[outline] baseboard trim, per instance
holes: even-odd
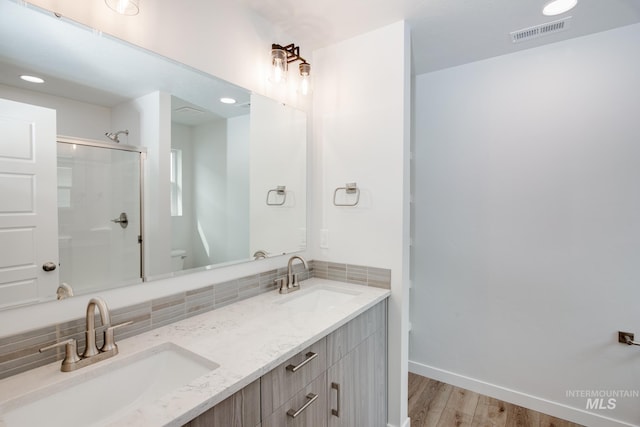
[[[410,427],[410,418],[406,418],[406,419],[402,425],[401,427]],[[391,424],[387,424],[387,427],[398,427],[396,426]]]
[[[638,427],[638,426],[572,407],[493,384],[416,362],[409,361],[409,372],[460,387],[501,400],[553,416],[587,426],[594,427]]]

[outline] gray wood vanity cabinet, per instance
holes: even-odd
[[[328,365],[327,380],[329,395],[328,427],[386,426],[387,390],[387,301],[385,300],[338,329],[327,337],[327,361]]]
[[[386,427],[387,389],[387,300],[384,300],[330,334],[295,355],[256,381],[185,425],[191,427],[207,426],[216,427]]]
[[[260,427],[260,380],[258,379],[244,388],[189,422],[182,427]]]
[[[327,427],[327,403],[326,372],[327,366],[326,337],[309,346],[265,375],[261,379],[262,427]]]
[[[262,377],[261,387],[262,399],[262,427],[386,427],[387,389],[387,301],[384,300]],[[286,413],[290,410],[297,411],[312,399],[308,396],[317,394],[318,398],[294,419]],[[319,355],[293,373],[291,366],[297,366],[317,351]],[[295,393],[295,397],[276,409],[281,403]],[[326,345],[326,356],[320,354]]]

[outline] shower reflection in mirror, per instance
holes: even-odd
[[[142,240],[141,208],[142,194],[141,178],[143,171],[143,149],[124,145],[116,146],[105,143],[59,138],[57,145],[58,211],[60,281],[72,285],[75,293],[83,293],[141,282],[143,277],[142,264]]]

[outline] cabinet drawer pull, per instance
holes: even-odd
[[[335,417],[340,417],[340,387],[338,383],[332,382],[331,384],[331,388],[336,390],[337,394],[337,409],[332,409],[331,411],[332,415],[337,416]]]
[[[287,415],[293,418],[295,418],[298,416],[305,410],[315,401],[317,400],[318,396],[319,395],[312,393],[310,393],[305,396],[308,400],[301,408],[296,411],[294,409],[290,409],[287,413]]]
[[[299,364],[297,365],[287,365],[286,370],[291,372],[295,372],[317,357],[319,353],[309,352],[305,354],[306,358],[306,359]]]

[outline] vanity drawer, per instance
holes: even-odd
[[[286,403],[297,393],[308,385],[326,370],[326,339],[324,338],[305,349],[265,375],[261,379],[261,395],[262,417],[264,419]]]
[[[308,385],[299,391],[288,401],[268,416],[262,418],[262,427],[327,427],[327,385],[326,372],[324,372]]]

